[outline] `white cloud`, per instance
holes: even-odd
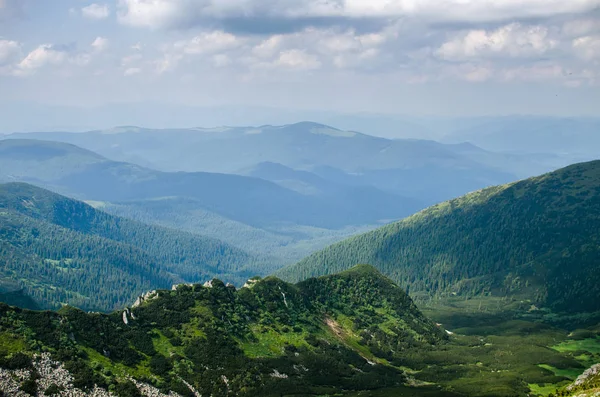
[[[43,67],[49,65],[59,65],[68,59],[68,54],[64,51],[55,49],[55,47],[49,44],[45,44],[39,46],[28,54],[17,66],[14,74],[21,75],[30,74]]]
[[[600,59],[600,36],[588,36],[580,37],[572,41],[572,45],[578,56],[587,61],[590,61],[596,59]]]
[[[511,23],[493,31],[479,30],[473,30],[460,34],[442,45],[437,52],[438,57],[448,60],[461,60],[499,56],[518,57],[531,57],[538,56],[554,48],[558,45],[557,41],[549,37],[548,28],[541,26],[524,26],[518,23]]]
[[[0,39],[0,66],[6,65],[13,62],[14,60],[18,58],[21,53],[21,47],[19,43],[15,41],[10,40],[6,40]]]
[[[91,45],[94,51],[97,52],[101,52],[107,49],[109,44],[109,40],[103,37],[97,37],[92,43]]]
[[[269,58],[275,55],[278,50],[280,49],[283,44],[284,40],[284,35],[274,35],[261,42],[252,49],[252,54],[260,58]]]
[[[215,31],[211,32],[205,32],[189,40],[176,42],[174,45],[175,49],[187,54],[197,54],[212,53],[226,50],[234,48],[242,44],[242,39],[239,38],[231,34],[220,31]]]
[[[81,9],[82,16],[90,19],[94,19],[98,20],[108,18],[110,15],[110,10],[108,4],[98,4],[94,3]]]
[[[317,69],[321,67],[321,63],[315,55],[309,54],[304,50],[298,49],[290,49],[280,53],[279,57],[276,62],[276,65],[281,66],[285,68],[293,69],[306,70]]]

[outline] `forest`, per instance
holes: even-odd
[[[260,266],[260,259],[220,241],[176,230],[147,225],[134,221],[109,215],[82,203],[27,184],[12,183],[0,185],[0,247],[1,277],[4,281],[5,290],[16,284],[43,308],[59,308],[61,304],[69,304],[88,310],[108,311],[130,304],[142,293],[158,288],[169,288],[173,283],[205,281],[217,275],[239,283],[254,274],[253,266]]]

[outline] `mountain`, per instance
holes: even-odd
[[[538,163],[536,159],[493,153],[481,150],[477,153],[465,152],[459,145],[416,139],[387,139],[352,131],[345,131],[313,121],[277,126],[201,128],[160,130],[135,127],[124,127],[81,133],[45,132],[8,135],[9,139],[33,138],[71,143],[119,161],[130,162],[165,171],[245,173],[249,168],[266,163],[276,163],[296,170],[311,171],[320,167],[330,167],[352,176],[359,185],[373,187],[386,192],[412,198],[427,205],[459,196],[467,192],[537,174],[554,169],[552,164]],[[412,181],[419,179],[419,188],[411,189]],[[392,177],[392,183],[384,183]]]
[[[600,310],[600,274],[598,266],[600,255],[598,230],[600,209],[600,160],[571,166],[552,173],[510,184],[485,189],[429,208],[406,219],[339,243],[314,254],[297,264],[281,271],[279,275],[286,279],[298,280],[317,275],[332,273],[348,268],[357,263],[370,263],[404,287],[410,288],[411,294],[430,296],[442,294],[516,296],[557,311],[591,312]]]
[[[375,214],[375,218],[384,219],[390,214],[390,210],[400,205],[404,208],[420,209],[424,206],[417,200],[390,193],[372,186],[340,182],[322,177],[316,174],[302,170],[296,170],[278,163],[264,162],[241,172],[242,174],[270,181],[288,189],[310,196],[316,196],[333,203],[337,206],[354,212],[355,216],[357,211],[365,211],[362,207],[368,202],[368,212]]]
[[[74,144],[113,159],[130,162],[142,158],[152,163],[155,168],[166,171],[203,171],[232,173],[266,161],[282,164],[292,168],[301,168],[314,165],[328,165],[351,173],[363,169],[383,169],[421,166],[425,164],[436,164],[450,166],[474,165],[469,160],[456,155],[449,146],[431,141],[406,139],[402,140],[392,140],[350,131],[345,131],[309,121],[281,126],[200,128],[155,130],[136,127],[117,127],[113,129],[80,133],[46,132],[8,135],[9,138],[29,138],[60,141]]]
[[[569,118],[530,116],[515,116],[511,117],[497,117],[485,118],[449,132],[442,138],[444,142],[470,142],[487,150],[520,153],[542,153],[569,154],[575,156],[595,156],[600,148],[600,137],[597,133],[600,129],[600,119],[596,118],[573,117]]]
[[[31,185],[20,183],[0,184],[0,284],[14,286],[5,292],[10,293],[22,289],[25,295],[32,298],[44,308],[53,308],[67,303],[91,310],[112,310],[132,302],[138,294],[150,289],[170,287],[173,283],[205,280],[217,275],[238,282],[257,272],[262,265],[256,257],[220,241],[170,229],[152,226],[110,215],[82,203]]]
[[[293,286],[273,277],[249,280],[248,287],[237,289],[216,279],[203,285],[181,285],[172,290],[153,291],[141,297],[133,307],[110,314],[87,313],[71,307],[64,307],[58,312],[31,312],[0,305],[0,368],[0,389],[50,395],[49,388],[75,396],[87,395],[96,388],[94,395],[105,395],[98,388],[109,390],[117,396],[163,396],[170,392],[183,396],[247,396],[352,395],[356,392],[384,392],[388,395],[427,396],[456,396],[435,386],[409,387],[418,384],[403,368],[407,361],[406,352],[421,349],[442,349],[448,338],[443,329],[424,317],[404,291],[369,266],[360,266],[340,274],[306,281]]]
[[[261,226],[283,223],[333,228],[351,225],[371,224],[383,219],[399,219],[412,213],[422,206],[413,200],[385,195],[385,208],[372,205],[379,202],[378,192],[368,192],[359,200],[340,202],[341,197],[315,197],[298,193],[262,179],[242,176],[199,172],[160,172],[132,164],[112,161],[88,151],[69,144],[32,140],[1,140],[0,145],[0,181],[24,181],[37,184],[80,199],[111,202],[154,199],[168,197],[182,197],[194,199],[198,207],[233,220],[255,226]]]

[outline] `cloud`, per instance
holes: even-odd
[[[61,48],[50,44],[44,44],[39,46],[28,54],[16,67],[15,74],[22,75],[30,74],[43,67],[49,65],[59,65],[66,61],[68,57],[68,53]]]
[[[600,35],[596,36],[588,36],[580,37],[572,41],[572,45],[578,56],[587,61],[600,60]]]
[[[99,20],[107,18],[110,16],[110,10],[108,4],[102,4],[102,5],[94,3],[81,9],[82,16],[89,19],[94,19]]]
[[[591,17],[587,17],[569,20],[564,23],[562,27],[562,31],[565,36],[570,37],[577,37],[596,33],[600,33],[600,16],[595,18]]]
[[[97,37],[92,43],[91,46],[94,52],[102,52],[108,48],[109,44],[109,40],[105,38],[101,37]]]
[[[596,39],[600,34],[600,0],[278,0],[117,0],[117,17],[121,24],[142,28],[178,30],[172,34],[182,36],[194,31],[193,37],[162,46],[151,67],[159,74],[177,69],[184,73],[199,67],[227,68],[229,72],[245,76],[263,70],[301,71],[312,70],[316,74],[334,73],[340,70],[377,75],[389,74],[399,76],[401,81],[419,82],[452,79],[471,82],[516,80],[518,74],[539,70],[544,78],[562,78],[547,70],[557,70],[548,64],[571,70],[582,69],[584,61],[597,61],[598,54]]]
[[[139,74],[142,70],[139,68],[127,68],[124,72],[124,76],[131,76]]]
[[[377,30],[391,19],[415,19],[429,24],[444,23],[481,23],[530,20],[536,18],[550,18],[555,16],[589,12],[600,6],[600,0],[422,0],[250,0],[118,0],[118,15],[120,22],[132,26],[156,28],[185,28],[193,26],[209,26],[233,32],[274,33],[286,33],[302,30],[310,26],[322,28],[330,26],[352,27],[359,29]]]
[[[315,55],[309,54],[304,50],[298,49],[292,49],[281,52],[276,62],[276,65],[291,69],[302,70],[308,70],[317,69],[321,67],[321,63]]]
[[[192,39],[185,41],[179,41],[174,44],[174,49],[187,54],[199,54],[219,52],[234,48],[242,44],[243,40],[231,34],[220,31],[215,31],[211,32],[206,32],[192,38]]]
[[[451,40],[444,43],[436,52],[439,57],[446,60],[466,60],[476,58],[501,57],[537,57],[558,46],[558,41],[549,37],[548,29],[543,26],[524,26],[519,23],[512,23],[492,31],[480,30],[472,30],[459,34]]]
[[[21,52],[21,46],[18,42],[10,40],[6,40],[0,39],[0,66],[4,66],[13,62],[20,56]]]

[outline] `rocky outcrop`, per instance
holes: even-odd
[[[139,307],[142,303],[158,298],[158,293],[156,290],[152,290],[138,297],[132,306],[132,308]]]
[[[596,364],[587,370],[575,380],[575,382],[566,388],[567,391],[572,392],[571,396],[580,397],[600,397],[600,364]]]
[[[73,376],[64,367],[62,363],[52,360],[48,353],[44,353],[39,355],[35,355],[33,359],[33,367],[39,376],[36,381],[37,391],[37,395],[43,396],[50,387],[60,390],[55,396],[68,397],[117,397],[103,388],[94,387],[94,389],[85,391],[78,389],[73,386]],[[6,396],[23,397],[30,397],[30,395],[20,389],[23,382],[31,378],[32,370],[28,369],[14,370],[0,369],[0,389]],[[172,392],[167,395],[150,385],[130,379],[137,387],[144,396],[151,397],[179,397],[179,394]]]

